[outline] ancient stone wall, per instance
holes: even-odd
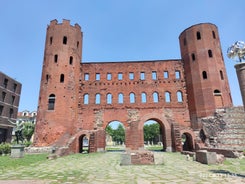
[[[207,117],[202,119],[203,128],[205,135],[206,139],[205,140],[205,146],[208,148],[226,149],[231,150],[244,150],[245,146],[245,116],[244,112],[243,107],[233,107],[231,108],[221,109],[214,114],[214,116]]]

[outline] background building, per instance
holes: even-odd
[[[0,73],[0,143],[5,142],[11,142],[12,136],[12,131],[15,126],[8,121],[9,120],[12,122],[16,122],[20,97],[22,84],[17,81],[13,79],[5,74],[1,72]]]

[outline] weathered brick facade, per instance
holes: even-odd
[[[20,98],[22,84],[12,78],[1,72],[0,73],[0,143],[5,142],[6,142],[10,143],[12,138],[12,129],[16,126],[9,122],[9,119],[10,121],[15,123],[17,118],[18,109]]]
[[[82,50],[82,34],[79,25],[71,26],[69,21],[65,20],[60,24],[54,19],[48,27],[47,31],[42,75],[37,120],[35,133],[34,146],[67,146],[72,152],[77,152],[81,149],[83,136],[89,137],[89,146],[90,152],[101,151],[105,150],[105,128],[111,121],[119,121],[125,126],[125,144],[128,149],[137,150],[144,147],[143,130],[144,123],[149,120],[154,120],[160,123],[164,148],[168,151],[182,151],[181,135],[186,134],[189,140],[189,147],[194,150],[196,137],[193,130],[200,130],[199,119],[212,114],[216,108],[232,106],[232,102],[218,34],[217,27],[212,24],[199,24],[191,27],[182,32],[179,39],[180,43],[182,59],[174,60],[133,61],[127,62],[93,62],[89,63],[81,62]]]

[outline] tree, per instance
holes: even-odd
[[[120,123],[117,128],[117,129],[114,130],[114,134],[113,141],[118,142],[116,143],[123,144],[121,143],[125,142],[125,131],[122,125]]]
[[[31,122],[26,122],[23,124],[23,128],[22,133],[24,138],[28,141],[30,141],[31,138],[34,132],[35,125]]]
[[[157,139],[160,133],[160,125],[158,123],[154,123],[152,124],[148,124],[144,125],[144,141],[152,141],[152,142]]]
[[[118,143],[121,144],[124,142],[125,142],[125,131],[122,125],[123,124],[118,124],[118,127],[115,129],[114,130],[111,126],[107,126],[106,129],[106,133],[107,133],[111,136],[113,141]]]

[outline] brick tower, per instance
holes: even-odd
[[[215,112],[215,109],[224,107],[228,107],[232,106],[232,101],[224,62],[222,53],[218,31],[217,27],[213,24],[207,23],[202,23],[190,27],[185,30],[180,34],[179,39],[182,59],[184,66],[186,81],[187,92],[190,115],[192,126],[192,128],[197,129],[201,127],[198,122],[199,118],[211,115]]]
[[[82,54],[82,34],[80,26],[76,23],[74,26],[70,25],[70,21],[65,20],[60,24],[54,19],[47,28],[46,39],[43,64],[39,98],[38,107],[38,113],[35,132],[34,142],[33,146],[62,146],[66,145],[69,139],[74,133],[74,126],[77,121],[77,112],[79,88],[80,65]]]

